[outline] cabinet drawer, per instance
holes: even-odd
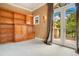
[[[5,24],[0,24],[0,29],[13,29],[14,26],[13,25]]]
[[[15,19],[14,18],[14,23],[17,24],[25,24],[25,20]]]
[[[26,18],[26,24],[31,25],[33,25],[33,20],[32,16],[27,15]]]
[[[13,38],[11,37],[7,38],[9,37],[3,37],[5,38],[1,37],[0,40],[1,38],[0,43],[4,43],[13,42]]]
[[[7,34],[12,33],[13,33],[13,29],[4,29],[0,28],[0,34],[4,34],[9,33]]]
[[[34,37],[34,33],[30,33],[27,35],[27,39],[33,39]]]
[[[0,17],[0,23],[2,23],[13,24],[13,19],[4,17]]]
[[[0,12],[0,16],[9,17],[9,18],[13,18],[13,13],[5,10],[3,10],[1,8]]]
[[[19,19],[25,20],[25,15],[19,14],[20,13],[15,13],[14,16],[14,18]]]

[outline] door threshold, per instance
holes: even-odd
[[[52,43],[63,47],[70,48],[71,49],[76,50],[76,48],[70,47],[60,44],[54,43],[54,42]]]

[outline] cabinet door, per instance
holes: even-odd
[[[27,33],[29,34],[33,32],[33,27],[31,26],[27,26]]]
[[[11,18],[4,17],[0,16],[0,24],[13,24],[13,19]]]
[[[34,38],[33,26],[27,26],[27,39],[31,39]]]
[[[24,40],[28,39],[26,38],[27,34],[27,26],[26,25],[22,25],[22,30],[23,40]]]
[[[14,40],[14,34],[13,25],[2,24],[1,26],[0,24],[0,43],[2,43],[13,42]]]
[[[29,25],[33,25],[33,20],[32,16],[27,15],[26,18],[26,24]]]
[[[25,24],[25,20],[18,19],[14,19],[14,24]]]
[[[14,13],[14,18],[17,19],[25,20],[25,15],[17,13]]]
[[[21,41],[23,37],[22,32],[22,25],[15,25],[15,41]]]

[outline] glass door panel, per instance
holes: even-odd
[[[60,19],[60,12],[56,12],[55,14],[54,12],[54,16],[53,19],[54,17],[53,22],[53,42],[59,44],[61,42],[60,35],[60,26],[61,28],[60,24],[61,26]]]
[[[75,22],[76,14],[75,16],[76,11],[75,13],[76,10],[75,7],[72,7],[66,10],[66,16],[65,17],[66,21],[65,26],[66,24],[66,34],[65,45],[72,48],[76,48],[76,38],[75,36],[76,32],[76,28],[75,30],[76,26],[75,28],[76,24]]]

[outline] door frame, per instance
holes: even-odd
[[[72,7],[76,7],[75,4],[76,3],[72,3],[65,6],[61,7],[60,7],[56,9],[54,9],[54,13],[59,12],[60,12],[60,16],[61,14],[60,19],[61,19],[60,22],[61,23],[60,28],[61,26],[60,35],[61,45],[62,45],[66,46],[64,45],[66,38],[66,29],[65,22],[66,24],[65,16],[66,10]],[[54,20],[54,16],[53,14],[53,18]],[[53,38],[54,40],[54,35]],[[53,34],[54,34],[54,33],[53,32]]]

